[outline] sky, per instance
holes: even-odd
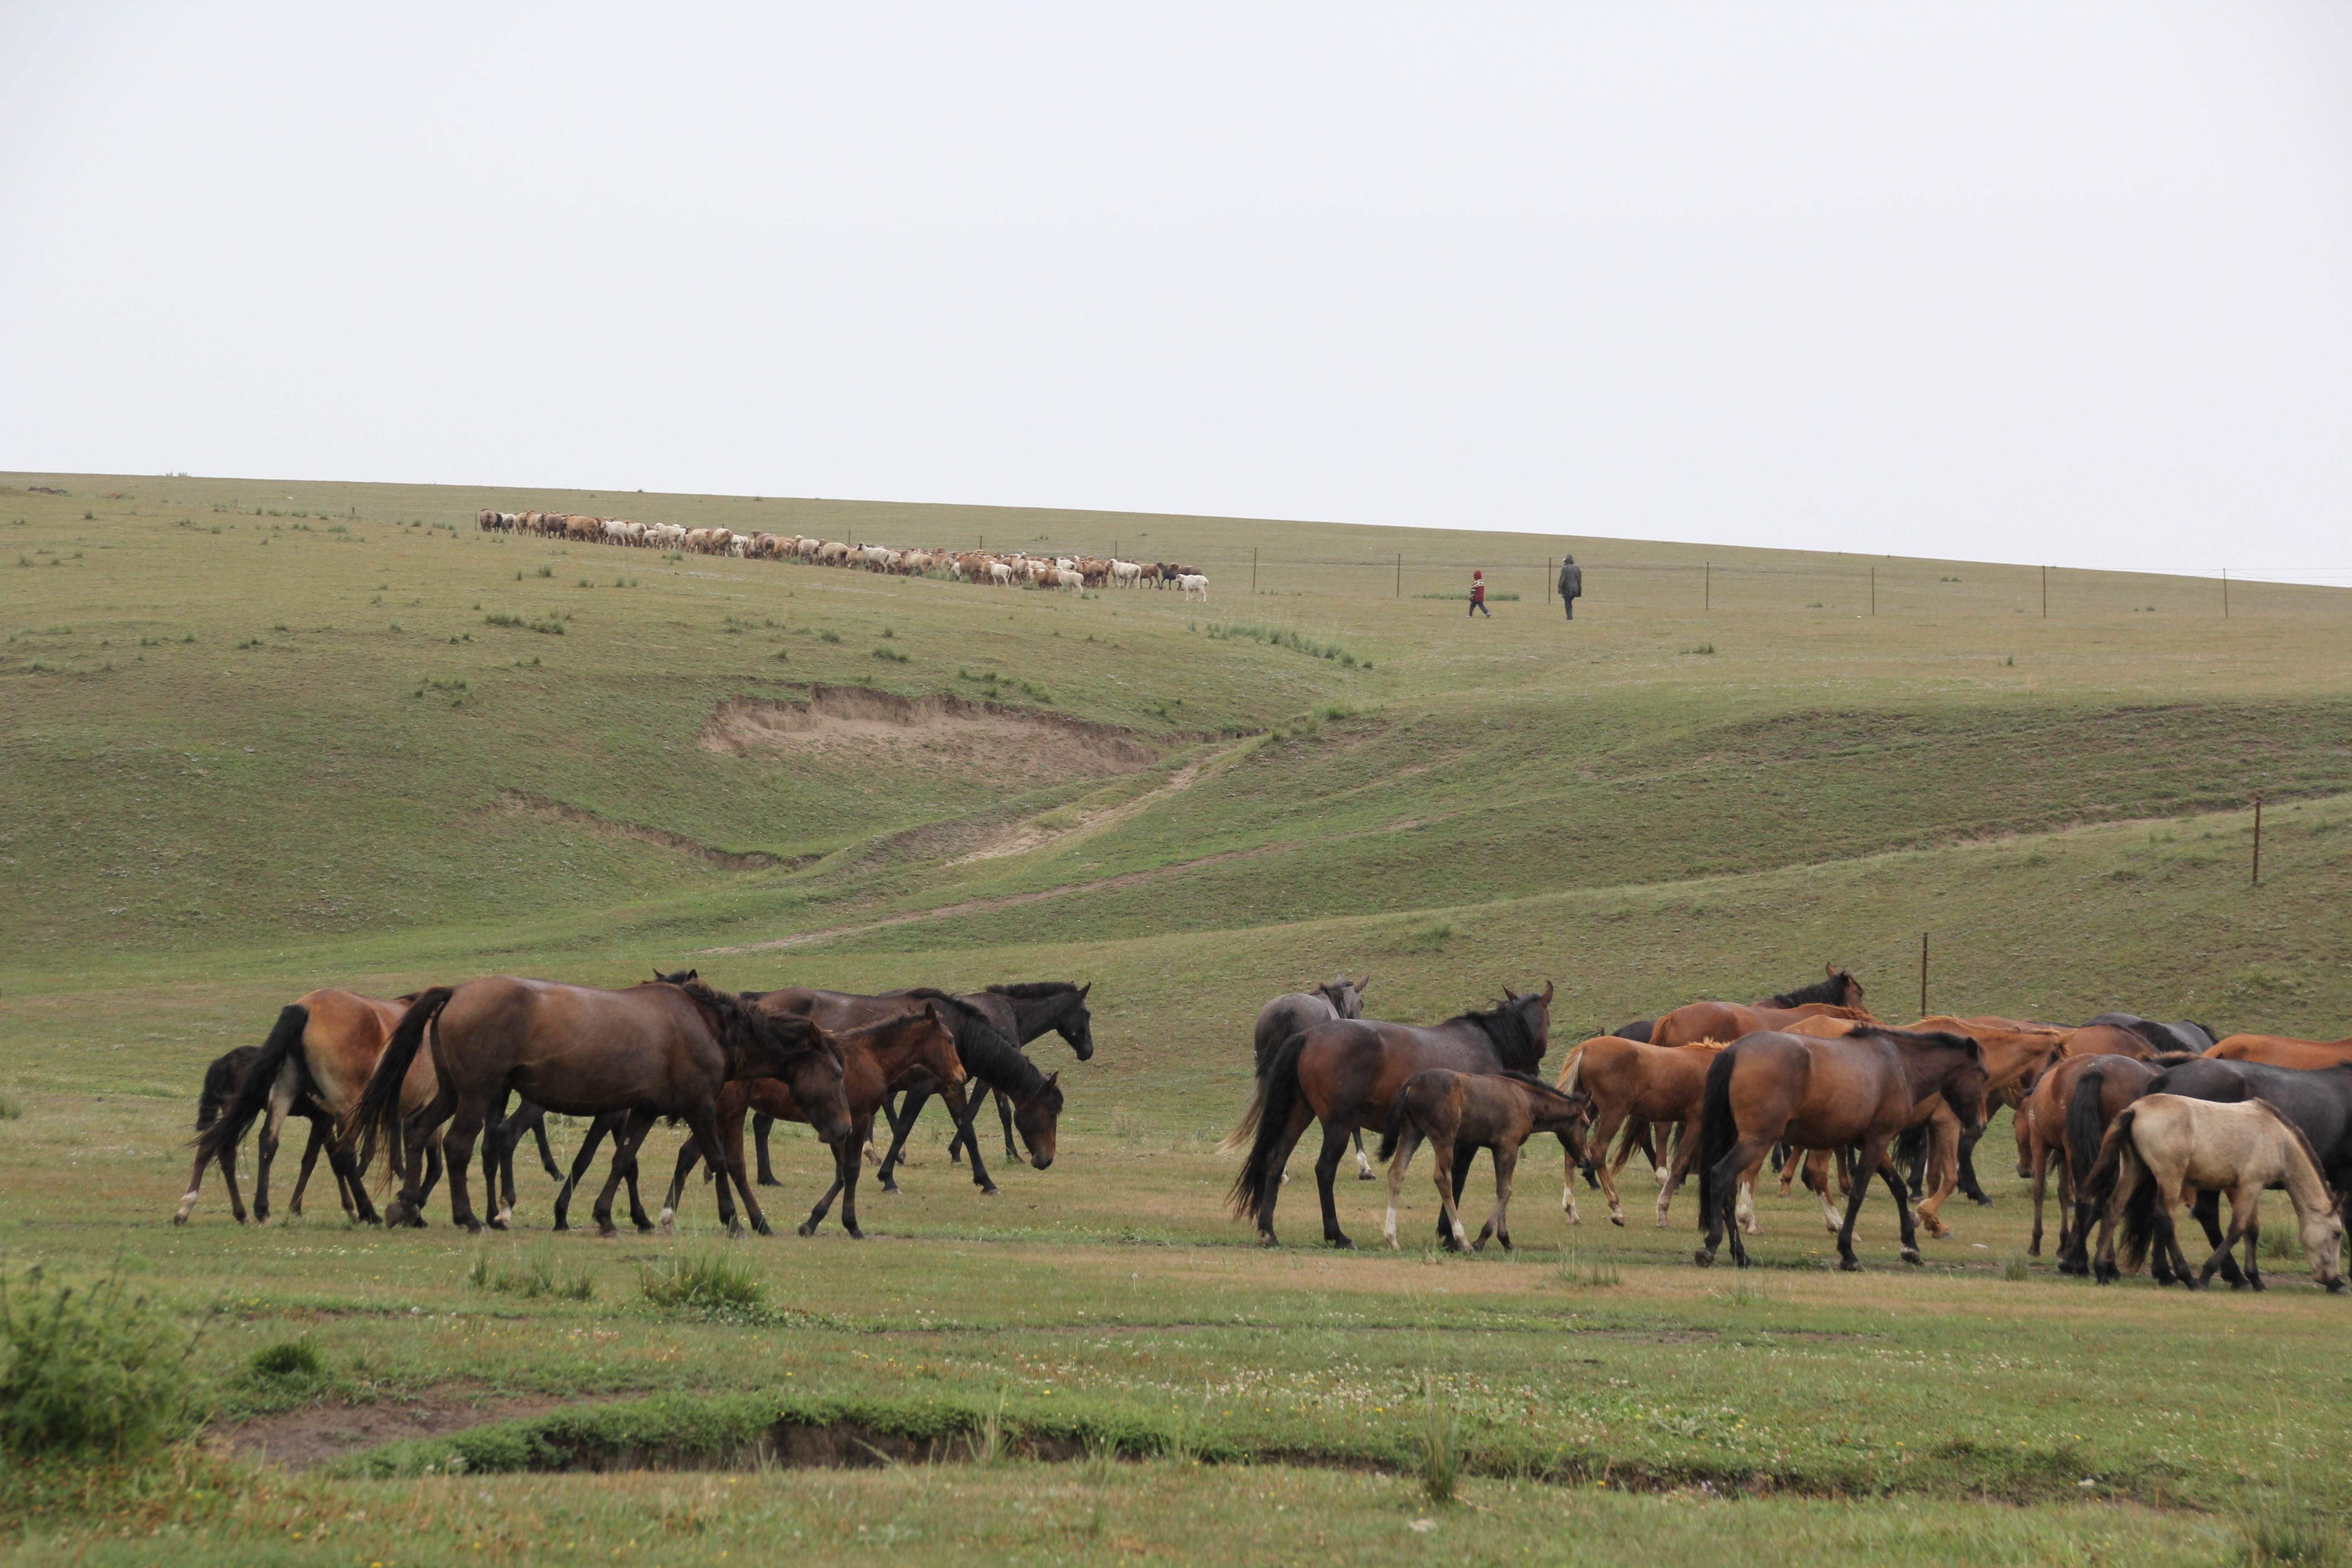
[[[2352,582],[2352,7],[2332,3],[1480,5],[185,5],[0,4],[0,468],[875,498],[1505,529]]]

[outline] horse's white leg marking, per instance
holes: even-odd
[[[1745,1233],[1751,1236],[1761,1235],[1760,1226],[1757,1223],[1753,1194],[1753,1182],[1742,1181],[1739,1186],[1736,1210],[1738,1220]]]
[[[180,1202],[174,1215],[173,1224],[184,1224],[199,1199],[199,1188],[192,1187],[184,1196]]]

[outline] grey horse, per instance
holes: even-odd
[[[1262,1109],[1265,1071],[1281,1047],[1291,1037],[1326,1021],[1360,1019],[1363,994],[1371,977],[1370,973],[1350,981],[1342,972],[1332,982],[1274,997],[1262,1008],[1255,1027],[1254,1091],[1251,1104],[1241,1121],[1219,1147],[1222,1152],[1235,1152],[1248,1145]],[[1375,1176],[1358,1131],[1353,1147],[1360,1164],[1359,1180],[1371,1180]]]

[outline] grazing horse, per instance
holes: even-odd
[[[1751,1178],[1775,1143],[1785,1142],[1796,1148],[1842,1150],[1860,1145],[1850,1199],[1838,1240],[1842,1270],[1859,1269],[1851,1238],[1872,1174],[1882,1176],[1897,1203],[1904,1260],[1919,1264],[1914,1218],[1901,1176],[1885,1156],[1890,1140],[1915,1121],[1923,1103],[1940,1097],[1964,1127],[1977,1125],[1984,1102],[1982,1049],[1968,1037],[1939,1033],[1918,1034],[1874,1027],[1825,1040],[1774,1031],[1751,1035],[1725,1048],[1709,1068],[1704,1097],[1698,1160],[1704,1245],[1694,1258],[1701,1267],[1712,1265],[1725,1228],[1731,1224],[1734,1194],[1743,1175]],[[1745,1247],[1735,1226],[1730,1241],[1736,1263],[1748,1267]]]
[[[799,1228],[801,1237],[814,1236],[837,1194],[842,1196],[842,1225],[853,1238],[865,1238],[856,1216],[856,1193],[865,1144],[870,1140],[874,1120],[894,1083],[924,1070],[952,1089],[962,1081],[963,1073],[948,1010],[936,999],[876,1023],[826,1033],[844,1063],[840,1088],[848,1118],[846,1129],[836,1138],[819,1137],[832,1145],[835,1169],[834,1182]],[[742,1170],[742,1131],[746,1109],[757,1103],[772,1118],[810,1121],[790,1083],[755,1078],[726,1085],[717,1102],[719,1142],[731,1172]],[[699,1155],[696,1142],[683,1146],[663,1213],[664,1225],[673,1217],[687,1177]],[[763,1017],[804,1025],[808,1022],[771,992],[753,1002]]]
[[[1230,1192],[1234,1214],[1253,1218],[1261,1243],[1276,1245],[1273,1219],[1284,1164],[1310,1121],[1320,1121],[1325,1140],[1316,1165],[1326,1242],[1348,1248],[1354,1245],[1339,1227],[1332,1180],[1354,1129],[1383,1130],[1392,1100],[1405,1080],[1419,1072],[1441,1067],[1466,1072],[1534,1071],[1547,1050],[1552,984],[1539,994],[1505,992],[1505,1002],[1492,1010],[1466,1013],[1429,1027],[1363,1019],[1323,1022],[1285,1042],[1264,1076],[1260,1116],[1246,1160]],[[1465,1150],[1454,1173],[1457,1189],[1469,1163]]]
[[[1049,1032],[1058,1034],[1080,1062],[1091,1059],[1095,1050],[1087,1000],[1092,985],[1061,981],[996,984],[981,992],[958,994],[956,1000],[977,1010],[998,1031],[1022,1048]],[[951,1163],[969,1151],[974,1158],[974,1184],[994,1190],[983,1169],[980,1169],[971,1130],[992,1092],[1003,1126],[1006,1159],[1019,1160],[1013,1138],[1017,1108],[998,1086],[985,1081],[971,1101],[971,1110],[948,1144]],[[935,1087],[919,1080],[909,1088],[896,1114],[885,1109],[895,1139],[902,1142]]]
[[[1254,1029],[1254,1089],[1252,1102],[1236,1126],[1216,1148],[1221,1154],[1239,1152],[1254,1132],[1262,1110],[1265,1071],[1285,1041],[1319,1022],[1361,1017],[1362,994],[1370,978],[1369,971],[1360,980],[1349,981],[1342,972],[1332,982],[1318,984],[1308,991],[1287,993],[1269,1000],[1262,1008]],[[1355,1134],[1354,1147],[1360,1165],[1359,1179],[1372,1180],[1372,1169],[1365,1155],[1360,1130]]]
[[[2167,1067],[2148,1090],[2225,1103],[2259,1098],[2268,1102],[2304,1135],[2315,1152],[2324,1179],[2340,1194],[2352,1194],[2352,1064],[2313,1070],[2211,1058],[2194,1058]],[[2199,1217],[2213,1235],[2218,1215],[2218,1199],[2200,1200]]]
[[[197,1142],[197,1169],[235,1147],[256,1120],[267,1111],[259,1137],[253,1214],[262,1223],[268,1218],[268,1176],[285,1120],[307,1098],[340,1123],[348,1119],[378,1068],[383,1052],[410,1007],[411,998],[379,999],[336,988],[322,988],[307,994],[283,1008],[232,1100]],[[430,1050],[409,1064],[401,1091],[401,1105],[411,1113],[430,1102],[437,1086]],[[366,1163],[349,1163],[340,1142],[328,1154],[364,1224],[379,1219],[361,1178]],[[176,1216],[183,1221],[197,1196],[193,1183]],[[424,1173],[426,1188],[439,1178],[437,1154]]]
[[[1698,1116],[1706,1070],[1722,1047],[1717,1041],[1702,1041],[1681,1047],[1659,1047],[1614,1035],[1587,1040],[1568,1053],[1558,1085],[1563,1092],[1586,1092],[1593,1109],[1589,1163],[1570,1158],[1561,1206],[1573,1222],[1577,1217],[1573,1177],[1580,1163],[1596,1173],[1613,1225],[1626,1224],[1616,1182],[1634,1146],[1632,1127],[1674,1128],[1677,1134],[1673,1169],[1665,1173],[1657,1196],[1656,1225],[1665,1226],[1671,1199],[1696,1144],[1689,1131]],[[1607,1156],[1608,1141],[1622,1127],[1628,1131],[1612,1162]],[[1658,1148],[1666,1147],[1661,1131]]]
[[[2322,1176],[2313,1147],[2294,1125],[2263,1099],[2225,1103],[2154,1092],[2121,1112],[2106,1134],[2091,1178],[2093,1190],[2106,1196],[2109,1213],[2121,1226],[2120,1251],[2103,1244],[2095,1276],[2103,1285],[2137,1268],[2154,1244],[2154,1273],[2159,1285],[2178,1279],[2192,1290],[2204,1289],[2242,1237],[2245,1244],[2244,1282],[2257,1291],[2266,1288],[2259,1270],[2260,1197],[2265,1185],[2284,1185],[2296,1212],[2302,1245],[2315,1279],[2332,1294],[2347,1289],[2337,1264],[2346,1231],[2337,1195]],[[2230,1193],[2232,1222],[2211,1255],[2193,1276],[2179,1244],[2173,1214],[2177,1201],[2189,1190]]]
[[[487,1119],[510,1091],[565,1115],[596,1116],[617,1110],[641,1111],[646,1131],[655,1117],[679,1116],[718,1164],[714,1105],[721,1086],[738,1078],[782,1078],[824,1127],[845,1132],[847,1117],[840,1098],[842,1060],[814,1025],[764,1016],[745,1002],[697,981],[610,990],[501,976],[423,992],[390,1040],[344,1136],[371,1144],[379,1133],[418,1146],[444,1121],[453,1222],[469,1231],[480,1229],[466,1191],[467,1163]],[[417,1056],[428,1025],[434,1027],[438,1091],[423,1111],[403,1121],[398,1087]],[[387,1223],[420,1220],[422,1197],[412,1162],[408,1183],[386,1213]],[[766,1234],[766,1222],[739,1165],[727,1170],[755,1226]],[[718,1192],[721,1219],[738,1230],[727,1184]],[[609,1184],[599,1226],[609,1234]]]
[[[2076,1226],[2074,1205],[2083,1176],[2087,1174],[2107,1125],[2124,1106],[2141,1096],[2160,1068],[2127,1056],[2065,1056],[2038,1079],[2014,1115],[2023,1137],[2024,1166],[2020,1172],[2033,1183],[2033,1220],[2026,1256],[2041,1257],[2050,1172],[2056,1168],[2060,1227],[2057,1247],[2062,1273],[2084,1272],[2084,1268],[2073,1267]],[[2082,1135],[2070,1133],[2068,1110],[2083,1077],[2095,1072],[2098,1075],[2093,1099],[2085,1102],[2087,1147]]]
[[[245,1046],[228,1051],[209,1065],[200,1092],[195,1128],[200,1139],[235,1098],[253,1061],[261,1054],[261,1047]],[[294,1108],[294,1113],[309,1119],[311,1130],[288,1209],[290,1215],[300,1215],[302,1197],[320,1151],[329,1146],[334,1118],[306,1095]],[[220,1167],[235,1219],[241,1225],[247,1221],[247,1213],[238,1188],[235,1164],[236,1148],[231,1144],[214,1156]],[[173,1218],[174,1225],[185,1225],[209,1161],[200,1154],[191,1173],[186,1194]],[[345,1179],[341,1162],[330,1158],[345,1215],[358,1217],[352,1197],[352,1184]]]
[[[1007,1105],[1034,1168],[1049,1169],[1056,1155],[1058,1118],[1065,1102],[1056,1074],[1043,1073],[1014,1045],[961,998],[940,996],[954,1016],[957,1051],[969,1084],[979,1084],[980,1092],[958,1119],[959,1136],[968,1140],[982,1098],[993,1090],[1001,1105]],[[915,1119],[909,1114],[897,1131],[877,1173],[885,1191],[898,1191],[892,1176]],[[906,1089],[907,1104],[919,1104],[918,1096],[942,1091],[952,1112],[962,1094],[955,1086],[941,1086],[937,1079],[919,1069],[908,1077],[923,1086]],[[988,1176],[975,1148],[971,1168],[982,1195],[993,1195],[1000,1190]]]
[[[1660,1047],[1682,1046],[1703,1040],[1734,1041],[1748,1034],[1785,1028],[1806,1016],[1833,1016],[1871,1023],[1863,986],[1851,973],[1826,966],[1825,979],[1748,1006],[1729,1003],[1702,1002],[1688,1004],[1655,1020],[1649,1033],[1649,1043]]]
[[[2125,1028],[2138,1036],[2158,1053],[2179,1052],[2200,1054],[2208,1051],[2221,1037],[2207,1026],[2191,1021],[2161,1022],[2122,1012],[2105,1012],[2089,1020],[2085,1026],[2112,1026]]]
[[[2089,1176],[2107,1130],[2124,1110],[2149,1092],[2170,1064],[2195,1062],[2200,1058],[2175,1054],[2159,1062],[2119,1053],[2066,1060],[2085,1063],[2072,1073],[2059,1124],[2067,1161],[2065,1169],[2072,1187],[2071,1223],[2062,1237],[2059,1268],[2061,1274],[2088,1275],[2091,1270],[2090,1230],[2097,1207],[2088,1193]],[[2223,1272],[2234,1287],[2242,1282],[2234,1263],[2224,1260]],[[2113,1222],[2102,1219],[2100,1249],[2106,1249]],[[2218,1241],[2219,1226],[2209,1224],[2209,1235]]]
[[[2202,1054],[2214,1058],[2260,1063],[2275,1067],[2310,1070],[2352,1064],[2352,1039],[2324,1042],[2284,1037],[2242,1034],[2231,1036],[2204,1049]]]
[[[1542,1131],[1559,1135],[1573,1158],[1582,1158],[1591,1111],[1590,1097],[1556,1089],[1525,1074],[1468,1074],[1436,1068],[1408,1079],[1391,1100],[1379,1151],[1381,1159],[1391,1163],[1389,1201],[1384,1225],[1385,1239],[1395,1249],[1397,1205],[1405,1173],[1417,1144],[1425,1138],[1433,1145],[1444,1244],[1449,1250],[1481,1250],[1491,1235],[1508,1251],[1513,1246],[1507,1226],[1507,1210],[1520,1147],[1528,1137]],[[1481,1148],[1491,1151],[1496,1171],[1496,1205],[1474,1243],[1467,1239],[1459,1215],[1454,1173],[1460,1154]]]
[[[1963,1034],[1976,1039],[1984,1051],[1987,1073],[1988,1116],[1995,1102],[2017,1109],[2035,1082],[2069,1051],[2070,1032],[2051,1026],[1990,1016],[1955,1017],[1935,1015],[1907,1026],[1912,1030]],[[1955,1153],[1958,1190],[1979,1205],[1990,1206],[1993,1200],[1982,1191],[1972,1164],[1973,1151],[1981,1136],[1981,1125],[1976,1133],[1961,1135]],[[1915,1163],[1911,1178],[1915,1188],[1921,1184],[1920,1166]]]

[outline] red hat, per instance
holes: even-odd
[[[1478,570],[1474,570],[1474,579],[1483,577],[1483,572]]]

